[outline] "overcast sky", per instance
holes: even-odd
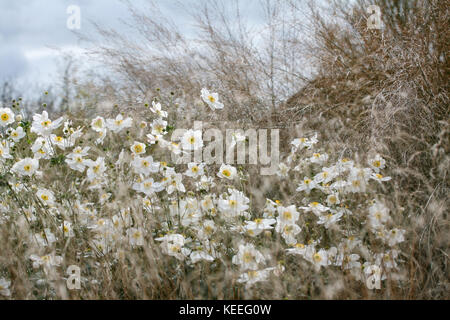
[[[95,31],[91,21],[94,21],[100,25],[126,31],[121,20],[130,21],[130,16],[126,4],[121,0],[0,0],[0,81],[7,79],[14,79],[20,88],[29,88],[36,85],[42,87],[51,82],[58,68],[56,57],[60,56],[59,50],[76,54],[82,54],[87,45],[81,41],[67,26],[67,20],[71,14],[67,14],[67,9],[71,4],[80,7],[81,23],[80,33],[94,35]],[[177,0],[155,0],[164,13],[170,15],[178,24],[183,25],[183,30],[189,30],[189,26],[185,27],[190,21],[188,15],[177,4]],[[147,6],[146,0],[130,0],[133,5],[144,10]],[[243,0],[246,4],[249,0]],[[135,36],[131,32],[130,37]],[[183,0],[185,4],[187,0]]]

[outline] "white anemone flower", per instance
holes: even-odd
[[[96,161],[90,160],[91,159],[86,160],[86,163],[88,167],[87,174],[88,181],[92,182],[94,179],[98,178],[102,178],[106,170],[106,166],[103,157],[98,157]]]
[[[13,157],[10,153],[10,144],[6,141],[1,141],[0,144],[0,159],[12,159]]]
[[[158,119],[156,119],[152,122],[151,127],[152,128],[151,133],[154,136],[161,136],[165,134],[166,133],[165,130],[167,126],[168,122],[160,118]]]
[[[106,123],[104,118],[100,116],[98,116],[92,120],[91,123],[91,127],[94,131],[99,132],[100,132],[106,129]]]
[[[10,296],[11,294],[11,292],[9,288],[11,284],[11,281],[4,278],[0,278],[0,295],[6,296]]]
[[[139,182],[137,182],[133,184],[132,188],[137,191],[140,192],[144,193],[145,195],[149,196],[155,193],[155,192],[159,192],[163,190],[164,186],[160,183],[156,182],[154,182],[153,178],[149,178]]]
[[[156,114],[160,117],[162,118],[166,118],[168,115],[168,113],[167,112],[162,110],[161,104],[159,102],[157,103],[154,101],[152,101],[152,107],[150,107],[151,112],[152,112]]]
[[[15,163],[11,169],[12,172],[17,173],[21,176],[31,176],[36,173],[39,167],[39,159],[25,158]]]
[[[230,180],[232,180],[237,176],[237,172],[236,168],[230,165],[222,164],[217,175],[218,177],[223,178]]]
[[[241,270],[256,270],[259,268],[259,264],[264,263],[266,260],[265,256],[256,249],[253,244],[240,244],[238,249],[238,253],[232,258],[232,263],[240,266]]]
[[[55,129],[59,128],[63,121],[63,117],[61,117],[54,121],[50,120],[46,111],[43,111],[42,114],[36,114],[33,116],[33,120],[31,128],[31,132],[34,132],[44,137],[48,137]]]
[[[15,116],[13,112],[10,108],[0,108],[0,126],[3,127],[7,126],[15,121]]]
[[[183,149],[186,150],[197,150],[203,147],[202,133],[201,130],[194,130],[190,129],[185,132],[181,139],[181,144]]]
[[[282,206],[278,206],[277,208],[279,221],[284,224],[294,224],[299,218],[299,214],[295,206],[296,205],[292,205],[287,207]]]
[[[326,154],[317,153],[313,153],[313,155],[310,159],[310,161],[311,163],[322,164],[328,160],[328,155]]]
[[[128,117],[124,119],[122,115],[118,114],[115,119],[107,119],[106,122],[107,128],[116,133],[117,133],[126,128],[127,128],[131,127],[132,123],[132,118]]]
[[[158,162],[154,162],[152,156],[142,157],[136,156],[131,163],[131,167],[132,166],[135,173],[140,174],[147,176],[151,173],[155,173],[159,171],[160,167],[160,163]]]
[[[211,93],[205,88],[204,87],[201,91],[201,97],[203,100],[213,111],[219,109],[223,109],[224,105],[218,101],[219,99],[219,97],[217,93]]]
[[[19,142],[26,134],[21,126],[16,127],[18,128],[12,130],[10,133],[10,138],[15,142]]]
[[[368,163],[371,168],[377,173],[379,173],[380,169],[384,169],[385,167],[385,160],[378,154],[373,158],[368,160]]]
[[[309,203],[308,207],[300,207],[306,212],[313,212],[316,216],[320,217],[323,213],[329,210],[330,210],[330,208],[323,205],[316,201],[314,202]]]
[[[259,218],[252,221],[245,221],[245,229],[247,234],[251,236],[256,236],[262,233],[263,231],[273,229],[272,225],[276,223],[276,219],[263,219]]]
[[[130,148],[133,154],[136,155],[140,155],[145,153],[146,151],[146,145],[143,143],[135,141],[131,147]]]
[[[129,239],[129,242],[131,246],[142,246],[144,245],[144,241],[143,232],[141,228],[129,228],[127,231],[127,235]]]
[[[288,245],[295,245],[297,242],[296,235],[300,233],[301,229],[297,224],[293,223],[283,223],[278,216],[277,221],[276,231],[280,233],[283,238]]]
[[[390,220],[389,209],[390,208],[386,207],[383,203],[377,202],[376,203],[369,207],[369,211],[368,220],[370,224],[373,228],[377,229],[381,227],[387,222]]]
[[[190,257],[192,263],[196,263],[200,261],[206,261],[210,262],[214,261],[214,257],[204,250],[197,250],[191,252]]]
[[[35,141],[31,148],[31,149],[34,154],[34,158],[39,159],[50,159],[54,153],[50,144],[47,139],[42,137],[38,137]]]
[[[304,178],[299,184],[296,190],[297,191],[304,191],[308,194],[309,194],[311,190],[317,187],[317,184],[311,179],[307,177],[304,177]]]
[[[186,172],[184,173],[185,175],[190,177],[195,178],[202,176],[204,172],[204,168],[205,164],[201,163],[199,164],[193,163],[189,163]]]
[[[391,177],[386,177],[378,173],[374,173],[371,175],[371,179],[375,180],[381,183],[382,182],[388,181],[391,180]]]
[[[306,257],[310,262],[312,262],[317,272],[323,266],[327,266],[329,263],[328,258],[328,254],[326,250],[324,249],[320,249],[319,251],[311,252],[309,256],[308,254]]]
[[[46,205],[51,206],[53,206],[55,203],[55,197],[52,191],[49,190],[44,188],[39,188],[37,192],[36,191],[36,195],[40,201]]]
[[[341,211],[336,212],[338,213],[332,214],[332,213],[325,215],[320,216],[318,221],[317,224],[323,224],[326,229],[333,225],[340,220],[343,215],[343,212]]]
[[[63,258],[54,254],[51,254],[47,255],[40,256],[36,255],[31,255],[30,258],[33,262],[33,268],[39,268],[41,265],[46,273],[48,273],[54,268],[52,267],[58,266],[63,262]]]

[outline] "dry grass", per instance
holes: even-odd
[[[259,285],[258,290],[248,292],[236,284],[236,277],[229,259],[210,267],[207,263],[192,269],[161,253],[151,236],[145,246],[128,252],[112,264],[111,256],[97,261],[105,266],[92,268],[90,259],[79,254],[92,247],[88,235],[59,245],[64,255],[72,258],[64,262],[65,266],[86,262],[87,278],[100,280],[102,285],[92,285],[81,294],[66,291],[63,279],[52,287],[38,286],[25,275],[32,275],[30,265],[22,258],[30,253],[21,230],[7,223],[1,225],[0,272],[14,279],[14,298],[163,299],[197,298],[216,299],[255,298],[296,299],[449,299],[449,185],[448,170],[450,166],[449,101],[449,2],[433,0],[396,1],[386,0],[373,1],[382,9],[383,30],[366,30],[368,1],[358,1],[352,5],[340,0],[320,9],[315,2],[293,1],[263,1],[266,25],[251,29],[237,7],[217,0],[191,10],[199,31],[194,40],[187,37],[159,13],[154,5],[145,13],[133,9],[133,26],[143,39],[134,42],[112,30],[98,29],[109,43],[97,51],[107,66],[117,73],[117,78],[97,78],[96,83],[85,81],[76,85],[77,97],[86,99],[84,106],[95,106],[97,110],[74,108],[65,115],[81,123],[86,114],[115,115],[119,110],[145,119],[142,104],[157,98],[169,112],[169,124],[188,128],[194,119],[207,121],[214,126],[225,128],[228,120],[243,128],[281,128],[281,150],[287,155],[292,138],[318,132],[325,152],[338,158],[349,157],[361,164],[376,153],[382,154],[388,165],[386,175],[393,176],[391,183],[369,195],[383,196],[397,225],[407,230],[402,249],[401,281],[388,279],[382,290],[371,291],[347,274],[333,270],[316,273],[307,262],[283,254],[283,241],[278,237],[269,244],[262,239],[275,264],[281,260],[286,268],[284,276]],[[248,175],[243,187],[252,201],[251,213],[255,215],[262,210],[266,198],[277,199],[286,204],[302,202],[293,185],[275,177],[261,177],[255,174],[257,168],[243,166]],[[125,187],[130,175],[121,168],[114,171],[113,201],[105,207],[116,213],[124,202],[149,231],[160,228],[160,222],[143,213],[139,203],[128,194]],[[227,112],[211,114],[199,98],[200,88],[207,86],[219,93]],[[51,179],[53,190],[64,190],[74,174],[66,168],[57,171]],[[98,154],[118,155],[123,145],[111,140],[106,150],[94,150]],[[221,234],[218,238],[223,243],[236,246],[231,235]],[[75,195],[95,199],[83,189],[69,188]],[[377,246],[376,240],[364,238],[370,245]],[[368,200],[362,197],[355,197],[355,203]],[[217,192],[225,190],[224,184]]]

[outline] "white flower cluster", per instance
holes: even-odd
[[[85,258],[108,257],[111,264],[117,263],[128,252],[136,252],[143,247],[152,247],[175,262],[194,269],[197,264],[226,265],[234,275],[234,279],[248,289],[256,284],[293,271],[288,262],[295,258],[297,263],[318,272],[328,268],[348,274],[365,283],[366,279],[385,280],[390,272],[397,272],[400,253],[399,244],[405,240],[405,231],[397,227],[388,206],[381,198],[383,184],[391,180],[380,172],[387,166],[380,154],[368,160],[369,167],[363,167],[351,160],[322,152],[316,135],[292,140],[292,150],[279,167],[278,178],[283,185],[293,184],[295,192],[283,200],[267,199],[264,208],[257,208],[243,187],[245,172],[223,163],[218,170],[203,163],[190,163],[186,166],[175,165],[161,155],[169,153],[189,152],[202,146],[201,131],[188,130],[178,145],[165,138],[168,132],[168,114],[159,103],[153,101],[149,117],[138,128],[131,125],[137,120],[120,114],[108,120],[99,115],[75,128],[70,120],[59,119],[51,121],[46,111],[34,115],[30,127],[22,120],[16,126],[15,113],[7,108],[0,109],[1,127],[11,129],[1,136],[0,161],[2,175],[10,175],[10,189],[1,193],[1,213],[22,212],[23,216],[16,219],[20,229],[31,232],[26,244],[36,252],[26,257],[34,267],[49,275],[69,259],[60,253],[68,238],[79,239],[69,242]],[[214,110],[223,108],[216,95],[204,89],[200,97]],[[0,277],[0,295],[10,295],[10,281]],[[281,248],[284,259],[272,253]],[[89,249],[75,246],[79,243],[88,243]],[[22,196],[28,198],[22,203],[15,201]],[[13,148],[30,143],[30,148]],[[238,136],[233,142],[244,140]],[[115,152],[107,151],[115,145]],[[56,175],[54,165],[59,166]]]

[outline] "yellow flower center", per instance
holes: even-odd
[[[214,103],[215,102],[215,98],[211,95],[209,95],[208,98],[210,101],[210,102]]]
[[[44,194],[42,194],[41,197],[41,199],[45,201],[49,200],[49,199],[48,195]]]
[[[6,122],[7,121],[8,121],[10,117],[9,116],[7,113],[3,113],[1,116],[1,120]]]
[[[31,165],[25,165],[24,168],[24,170],[28,172],[29,171],[31,170]]]
[[[230,177],[231,176],[231,172],[228,170],[226,169],[222,171],[222,174],[227,177]]]
[[[101,119],[97,119],[94,124],[94,126],[101,128],[103,125],[103,123]]]
[[[137,239],[140,238],[141,234],[138,230],[137,233],[136,231],[133,235],[133,238]]]
[[[315,253],[313,256],[313,260],[317,263],[319,263],[322,259],[321,255],[319,253]]]
[[[145,182],[144,185],[145,188],[150,188],[152,186],[152,182]]]
[[[206,226],[205,225],[204,230],[207,234],[211,234],[213,230],[214,229],[210,226]]]
[[[249,252],[245,252],[243,258],[243,259],[245,263],[249,263],[253,261],[254,259],[253,255]]]
[[[291,212],[287,211],[286,210],[283,214],[283,218],[286,220],[290,220],[292,219],[292,215]]]
[[[48,127],[51,123],[51,121],[49,120],[45,120],[47,121],[44,121],[40,124],[44,127]]]
[[[136,153],[141,153],[143,152],[143,148],[142,145],[138,144],[134,146],[134,149]]]

